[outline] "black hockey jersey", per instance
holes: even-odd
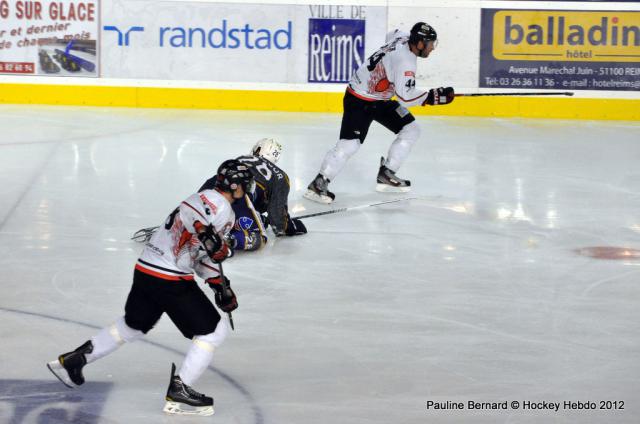
[[[259,213],[268,213],[269,221],[276,235],[283,235],[286,228],[289,216],[288,213],[288,196],[290,189],[290,184],[288,176],[283,170],[271,162],[259,156],[247,155],[236,158],[240,161],[248,165],[256,183],[256,189],[251,198],[254,206]],[[215,185],[215,176],[205,182],[199,191],[206,189],[212,189]]]

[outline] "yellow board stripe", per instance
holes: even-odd
[[[342,93],[279,91],[225,90],[213,89],[93,86],[80,86],[25,84],[0,84],[0,103],[17,104],[74,105],[125,107],[210,109],[303,112],[342,112]],[[495,97],[459,97],[450,105],[430,107],[415,107],[410,110],[416,115],[476,116],[485,117],[516,117],[617,120],[640,120],[640,99],[603,99],[501,96]]]

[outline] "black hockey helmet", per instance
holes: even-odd
[[[415,46],[419,41],[424,41],[425,45],[430,41],[437,42],[437,34],[435,30],[429,25],[423,22],[417,22],[412,28],[410,32],[409,42]]]
[[[247,165],[235,159],[231,159],[223,162],[218,168],[215,183],[215,187],[222,191],[231,192],[235,191],[237,187],[242,187],[245,193],[251,193],[253,190],[254,182],[253,177]]]

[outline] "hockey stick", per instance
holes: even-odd
[[[511,92],[509,93],[455,93],[455,97],[466,97],[489,96],[548,96],[553,95],[568,96],[572,96],[575,94],[572,92],[514,92],[516,93]]]
[[[303,219],[337,213],[355,210],[370,207],[386,204],[418,199],[420,197],[408,197],[404,198],[396,199],[391,200],[356,206],[333,209],[326,211],[291,217],[297,219]],[[158,225],[153,227],[149,227],[138,230],[130,239],[137,242],[144,242],[148,241],[152,234],[160,227]]]
[[[396,199],[391,200],[350,207],[339,208],[321,212],[314,213],[293,217],[291,218],[300,219],[304,219],[319,216],[349,211],[386,204],[398,202],[418,199],[418,197],[408,197],[404,198]]]
[[[219,266],[219,270],[221,279],[222,282],[221,282],[223,290],[229,289],[229,287],[226,281],[223,270],[222,263],[220,262],[216,264]],[[231,312],[227,312],[232,330],[235,330],[234,325],[232,314]]]

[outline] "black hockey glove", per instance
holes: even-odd
[[[440,87],[429,90],[427,97],[423,105],[427,104],[432,105],[442,105],[452,103],[455,97],[454,89],[451,87]]]
[[[226,258],[231,256],[229,247],[225,240],[222,239],[214,230],[213,226],[210,224],[205,227],[201,227],[197,235],[198,239],[211,259],[215,262],[219,263],[225,260]]]
[[[228,278],[224,277],[224,284],[221,276],[207,279],[206,281],[214,292],[216,305],[227,314],[238,308],[238,304],[236,296],[230,286],[230,282]]]
[[[286,236],[293,236],[305,234],[308,232],[303,222],[299,219],[288,217],[287,226],[286,224],[285,233]]]

